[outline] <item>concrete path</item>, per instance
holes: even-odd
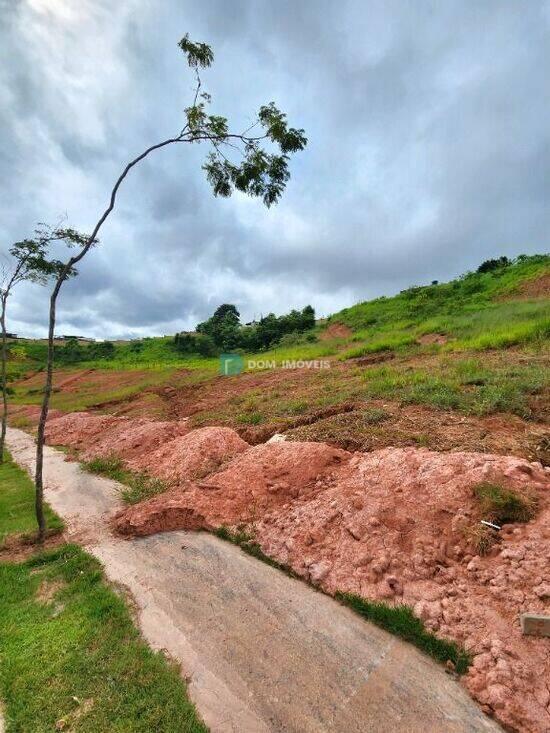
[[[462,687],[433,662],[413,648],[364,621],[328,597],[250,557],[237,548],[205,533],[174,532],[127,541],[111,536],[107,518],[119,507],[119,484],[82,472],[76,463],[66,462],[63,454],[48,448],[45,454],[46,499],[67,522],[69,538],[82,544],[103,563],[109,580],[126,585],[135,600],[139,624],[146,639],[155,648],[165,648],[181,665],[182,673],[189,682],[189,692],[205,722],[214,733],[320,733],[326,730],[350,733],[433,732],[459,733],[502,730],[484,715]],[[10,429],[7,443],[16,462],[30,469],[34,461],[34,441],[24,432]]]

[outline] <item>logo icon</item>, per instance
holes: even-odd
[[[220,354],[220,374],[226,376],[231,376],[240,374],[244,368],[244,361],[241,355],[237,354]]]

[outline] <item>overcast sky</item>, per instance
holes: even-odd
[[[531,0],[221,0],[0,0],[0,170],[3,191],[0,202],[0,250],[31,233],[38,220],[54,223],[65,214],[69,225],[89,232],[105,206],[112,184],[128,159],[182,128],[182,109],[189,104],[194,80],[176,43],[185,34],[212,45],[216,62],[203,76],[204,86],[212,95],[212,112],[227,115],[234,130],[245,129],[261,104],[274,100],[288,115],[292,125],[305,128],[310,144],[291,161],[292,177],[282,201],[270,210],[240,194],[228,199],[214,199],[200,167],[206,150],[171,147],[150,157],[124,184],[116,211],[101,232],[101,245],[82,262],[79,276],[64,288],[59,308],[59,332],[106,337],[165,334],[192,327],[222,302],[234,302],[245,318],[312,304],[320,316],[380,294],[391,294],[410,285],[452,278],[492,255],[547,252],[550,227],[550,3]],[[28,336],[45,334],[47,290],[25,285],[13,299],[9,328]]]

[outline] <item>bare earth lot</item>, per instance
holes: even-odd
[[[181,534],[181,530],[229,528],[251,534],[263,552],[327,593],[352,592],[371,600],[408,604],[431,632],[464,646],[474,660],[462,683],[485,710],[512,731],[543,733],[550,729],[550,640],[521,637],[518,614],[527,611],[550,613],[550,500],[549,361],[547,351],[512,349],[482,353],[429,353],[430,343],[409,353],[376,353],[343,362],[331,357],[331,368],[323,371],[266,370],[227,377],[190,369],[107,371],[92,368],[58,373],[47,442],[67,447],[72,458],[118,460],[125,470],[141,472],[163,483],[160,495],[124,509],[109,501],[110,529],[132,540],[123,541],[111,535],[103,519],[90,531],[79,518],[78,530],[85,543],[100,529],[110,563],[133,548],[146,548],[182,572],[182,588],[208,576],[211,616],[242,615],[240,585],[221,583],[230,596],[220,595],[220,577],[238,578],[243,587],[256,588],[258,582],[241,575],[252,561],[209,535]],[[258,688],[247,676],[226,682],[237,657],[230,657],[224,682],[235,698],[225,706],[244,716],[241,704],[249,699],[253,730],[294,730],[354,729],[341,710],[333,719],[324,709],[324,692],[307,692],[322,718],[284,719],[283,697],[275,695],[268,710],[252,702],[280,683],[254,667]],[[473,495],[476,484],[491,481],[535,503],[536,511],[527,522],[507,522],[486,548],[478,528],[485,517]],[[40,374],[19,384],[12,425],[32,430],[38,416]],[[260,594],[270,611],[246,600],[260,617],[284,606],[287,615],[296,584],[266,568],[275,593]],[[344,610],[307,588],[309,616],[328,603],[326,617]],[[183,656],[185,670],[206,661],[201,646],[202,625],[194,648]],[[354,680],[338,680],[331,705],[339,707],[337,689],[353,688],[352,700],[361,700]],[[320,631],[293,626],[293,630],[312,640]],[[213,699],[196,692],[199,709],[208,709]],[[265,443],[277,433],[284,433],[286,443]],[[347,653],[330,637],[331,654]],[[167,598],[163,613],[181,602]],[[342,644],[344,631],[330,628],[321,634],[336,632]],[[213,646],[224,645],[221,626]],[[213,656],[212,669],[223,669],[222,661]],[[346,612],[341,624],[356,624]],[[146,586],[156,587],[152,569]],[[223,570],[213,576],[210,563]],[[131,588],[135,574],[123,581]],[[329,665],[344,664],[338,656]]]
[[[465,731],[500,730],[496,724],[485,717],[459,684],[424,655],[365,622],[324,595],[243,554],[240,550],[205,533],[175,532],[127,541],[112,535],[108,526],[109,517],[120,507],[116,483],[83,473],[76,464],[65,461],[63,455],[49,448],[46,452],[46,496],[52,507],[68,521],[69,537],[78,541],[102,561],[111,580],[123,585],[132,593],[143,634],[155,648],[164,648],[181,663],[183,674],[190,677],[190,693],[212,731],[332,731]],[[33,466],[33,439],[20,431],[9,430],[10,450],[21,465]]]

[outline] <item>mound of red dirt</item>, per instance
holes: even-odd
[[[152,453],[141,453],[140,456],[129,462],[131,468],[153,472],[156,476],[166,480],[171,483],[203,478],[214,471],[219,469],[222,464],[250,447],[234,430],[224,427],[209,427],[193,430],[164,444]]]
[[[174,421],[157,421],[146,418],[132,419],[107,415],[94,415],[83,412],[67,414],[48,421],[46,433],[46,443],[65,445],[81,450],[80,456],[85,460],[115,455],[128,461],[141,455],[153,452],[168,441],[183,435],[189,431],[186,420]]]
[[[122,457],[127,463],[141,456],[153,453],[166,443],[189,432],[187,420],[173,421],[158,421],[145,418],[132,419],[123,417],[118,417],[116,422],[103,434],[99,435],[83,454],[84,459],[114,455]]]
[[[124,534],[145,535],[168,529],[190,528],[189,521],[193,521],[193,528],[200,528],[198,517],[203,519],[202,528],[209,529],[219,526],[253,522],[263,516],[268,509],[315,490],[316,482],[351,456],[344,451],[321,443],[268,443],[252,447],[231,460],[225,469],[211,474],[204,480],[184,484],[161,495],[124,510],[117,515],[114,524],[116,530]],[[221,428],[205,428],[204,431],[215,433]],[[183,524],[177,523],[180,515],[183,519]]]
[[[282,499],[296,498],[304,493],[318,477],[329,469],[337,467],[351,457],[346,451],[320,443],[308,442],[275,442],[255,446],[236,458],[222,471],[208,477],[204,485],[221,492],[255,502],[261,501],[267,505],[273,503],[280,504]],[[271,501],[269,497],[278,497],[276,502]]]
[[[86,412],[75,412],[66,414],[48,420],[45,435],[47,443],[51,445],[62,445],[76,448],[87,447],[94,441],[105,435],[106,431],[118,424],[118,418],[108,415],[92,415]]]
[[[237,457],[221,472],[123,511],[114,521],[118,532],[141,535],[175,528],[198,529],[247,523],[264,552],[331,594],[337,590],[357,593],[367,598],[411,605],[430,630],[465,645],[475,660],[464,681],[474,697],[512,730],[543,732],[549,720],[549,696],[545,681],[550,674],[549,639],[522,637],[518,617],[522,611],[548,612],[550,599],[548,543],[550,539],[550,471],[521,459],[476,453],[439,453],[421,449],[386,449],[366,454],[350,454],[321,444],[284,442],[253,447]],[[472,488],[481,481],[493,481],[539,500],[539,516],[527,524],[505,525],[488,557],[477,556],[471,532],[480,526],[481,515]]]
[[[353,592],[370,599],[408,603],[434,632],[462,643],[474,656],[474,663],[465,681],[472,694],[512,730],[541,731],[550,730],[550,697],[547,681],[550,677],[550,639],[522,637],[518,616],[523,611],[550,612],[550,560],[548,550],[550,539],[550,471],[521,459],[472,453],[441,453],[412,449],[386,449],[363,455],[358,454],[316,494],[294,502],[283,510],[270,510],[256,526],[256,537],[265,552],[332,594],[337,590]],[[486,558],[478,556],[471,542],[471,530],[479,526],[481,516],[471,488],[482,481],[495,481],[522,494],[537,495],[541,511],[536,519],[524,525],[507,525],[501,533],[502,538]]]

